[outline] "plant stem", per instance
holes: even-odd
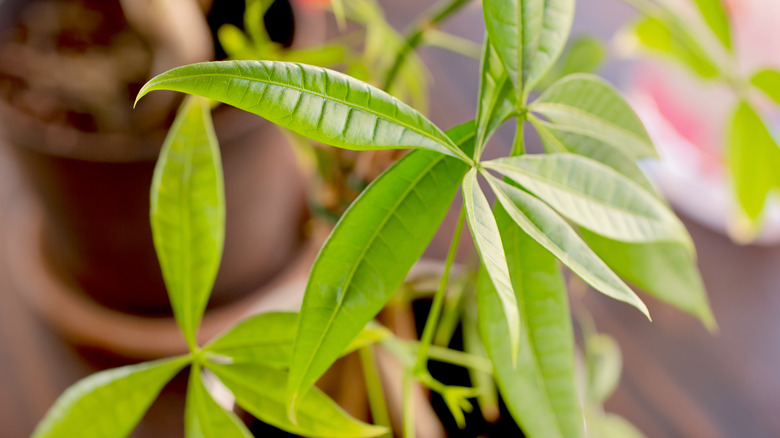
[[[399,72],[410,52],[416,48],[422,41],[425,33],[469,2],[469,0],[443,0],[443,2],[438,4],[433,7],[433,12],[426,18],[421,19],[412,30],[408,32],[405,40],[400,48],[394,61],[385,78],[383,89],[388,92],[392,87]]]
[[[403,414],[403,438],[415,438],[414,403],[412,390],[414,380],[411,374],[408,370],[405,370],[403,374],[402,381]]]
[[[525,153],[524,136],[524,124],[526,117],[525,113],[517,116],[517,128],[515,137],[511,152],[511,156],[517,156],[521,155]]]
[[[374,424],[386,427],[390,430],[391,428],[389,414],[374,352],[371,346],[360,348],[359,352],[366,384],[370,410]],[[392,438],[392,432],[387,433],[379,438]]]
[[[423,331],[417,356],[417,360],[413,370],[416,376],[420,372],[427,369],[427,364],[428,354],[441,311],[449,280],[449,276],[459,243],[465,219],[465,207],[462,206],[458,219],[451,244],[446,258],[445,265],[440,282],[439,287],[434,296],[432,305]]]

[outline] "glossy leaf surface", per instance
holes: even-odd
[[[182,106],[163,146],[153,176],[151,194],[151,220],[154,242],[168,293],[175,317],[190,346],[195,345],[195,334],[209,298],[218,269],[224,243],[225,205],[222,169],[218,145],[213,128],[208,101],[200,98],[188,98]]]
[[[258,115],[313,140],[342,148],[360,150],[412,148],[426,149],[469,160],[445,134],[418,112],[379,89],[335,71],[307,65],[275,61],[225,61],[194,64],[176,68],[153,78],[141,90],[138,98],[153,90],[170,90],[199,95],[228,104]]]
[[[732,49],[731,29],[730,31],[729,18],[723,4],[723,0],[694,0],[705,22],[726,49]]]
[[[287,415],[286,394],[286,383],[289,377],[286,372],[254,364],[221,365],[210,363],[206,366],[221,380],[234,395],[239,405],[260,420],[291,433],[316,437],[350,438],[378,436],[386,432],[385,428],[365,424],[351,417],[332,400],[315,387],[300,398],[295,423],[291,422]]]
[[[551,254],[520,229],[507,214],[501,205],[497,205],[495,215],[499,226],[521,316],[519,320],[521,339],[518,354],[513,361],[506,332],[509,328],[502,312],[500,298],[490,281],[479,280],[478,287],[479,325],[482,339],[494,365],[496,378],[504,400],[512,415],[529,437],[582,437],[582,415],[576,393],[574,370],[574,343],[565,284],[556,260]]]
[[[252,435],[241,420],[232,412],[226,411],[211,396],[203,383],[199,367],[195,366],[191,372],[187,390],[185,413],[185,430],[187,438],[252,438]]]
[[[663,242],[644,244],[631,244],[608,239],[586,230],[582,230],[583,238],[598,256],[612,269],[624,279],[657,298],[699,318],[708,329],[714,330],[716,325],[696,262],[689,252],[680,244]]]
[[[751,79],[751,84],[763,92],[778,105],[780,105],[780,71],[769,69],[765,69],[756,73]]]
[[[531,73],[539,46],[543,31],[545,7],[545,0],[483,0],[483,10],[488,36],[514,87],[519,101],[526,86],[525,82]]]
[[[161,390],[188,362],[189,358],[174,359],[149,362],[112,369],[94,374],[78,382],[66,390],[59,398],[31,435],[35,438],[122,438],[129,435]]]
[[[777,185],[780,166],[780,149],[765,125],[757,113],[748,103],[742,102],[738,107],[733,117],[728,140],[728,162],[735,193],[739,205],[748,223],[744,230],[738,230],[741,238],[749,240],[758,229],[764,208],[770,191]]]
[[[415,151],[404,157],[369,186],[344,214],[321,251],[311,271],[303,302],[290,371],[289,395],[292,400],[311,387],[362,329],[381,309],[399,287],[411,267],[423,253],[445,215],[467,168],[462,162],[439,154],[426,151]],[[457,144],[469,144],[468,153],[472,152],[474,128],[473,122],[449,130],[453,140]]]
[[[575,10],[575,0],[545,0],[542,30],[537,51],[533,60],[533,64],[529,73],[524,90],[526,94],[542,79],[554,64],[562,52],[570,33],[574,18]]]
[[[518,226],[557,258],[583,280],[605,295],[632,305],[648,316],[647,308],[631,289],[595,254],[565,220],[544,202],[517,188],[489,176],[488,180],[502,206]]]
[[[613,239],[628,242],[674,241],[682,243],[693,253],[693,246],[685,228],[668,208],[657,198],[630,180],[605,165],[581,156],[570,154],[555,154],[551,155],[510,157],[484,162],[484,166],[507,176],[546,202],[567,218],[597,233]]]
[[[504,247],[499,229],[489,203],[478,185],[476,169],[472,169],[466,176],[462,186],[463,200],[466,211],[466,216],[475,245],[487,273],[493,284],[503,310],[501,318],[505,320],[507,331],[501,335],[507,338],[507,345],[511,358],[516,358],[519,346],[521,331],[518,304],[510,277],[509,270],[504,252]]]
[[[483,55],[480,69],[481,73],[478,105],[476,121],[477,127],[477,137],[474,158],[479,159],[485,144],[492,134],[511,114],[514,110],[513,88],[509,77],[487,36],[483,49]]]
[[[533,103],[529,107],[532,112],[543,115],[549,123],[545,125],[567,150],[579,150],[577,139],[559,135],[559,133],[575,134],[579,136],[588,137],[597,142],[598,147],[614,149],[633,159],[656,156],[652,143],[640,120],[625,100],[610,84],[596,76],[588,74],[575,74],[566,77],[555,83]]]

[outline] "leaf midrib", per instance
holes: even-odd
[[[157,83],[160,84],[167,82],[176,82],[183,79],[194,79],[204,77],[225,77],[245,80],[251,82],[256,82],[289,89],[308,94],[341,104],[349,107],[355,110],[362,111],[382,119],[394,122],[409,130],[436,142],[454,153],[459,159],[464,160],[465,155],[450,141],[443,141],[441,139],[400,120],[372,110],[366,107],[362,107],[344,100],[310,90],[297,86],[271,80],[260,79],[241,75],[222,73],[218,73],[196,74],[184,75],[174,78],[167,78]],[[270,68],[261,63],[267,72]],[[297,62],[292,64],[300,66]],[[328,71],[322,70],[327,75]],[[445,134],[443,138],[447,138]]]

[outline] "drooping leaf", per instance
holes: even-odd
[[[548,154],[569,152],[585,156],[610,167],[633,181],[650,193],[660,197],[656,188],[636,163],[636,162],[619,150],[611,147],[605,147],[601,141],[588,136],[557,130],[549,123],[530,115],[529,120],[534,126],[538,133]]]
[[[529,107],[530,111],[543,115],[549,122],[543,124],[550,132],[567,150],[576,151],[580,149],[578,139],[559,134],[573,134],[590,138],[597,143],[593,146],[617,150],[632,159],[656,156],[652,143],[641,122],[630,106],[611,85],[599,77],[589,74],[575,74],[566,77],[555,83],[533,103]]]
[[[476,121],[477,127],[477,136],[474,156],[475,160],[480,157],[485,144],[493,132],[509,117],[515,108],[512,90],[512,85],[506,72],[489,40],[486,35],[484,45],[481,66],[480,89]]]
[[[360,150],[415,148],[431,150],[470,161],[468,157],[439,129],[418,112],[379,89],[335,71],[307,65],[277,61],[224,61],[200,63],[176,68],[152,78],[139,92],[138,100],[152,90],[170,90],[196,94],[228,104],[263,117],[279,125],[317,141],[341,148]]]
[[[190,346],[195,346],[195,334],[207,304],[220,262],[224,241],[225,215],[225,203],[222,170],[219,150],[211,119],[208,102],[204,99],[192,97],[186,100],[181,108],[164,144],[154,172],[151,193],[151,221],[154,243],[175,317]]]
[[[747,102],[741,102],[734,113],[729,134],[727,151],[729,168],[738,204],[744,214],[747,223],[743,230],[738,230],[738,238],[749,240],[755,235],[761,223],[762,214],[769,194],[773,187],[778,186],[778,169],[780,169],[780,149],[758,114]]]
[[[289,368],[294,342],[296,338],[298,325],[298,314],[289,312],[270,312],[251,317],[239,323],[227,332],[204,347],[205,352],[227,357],[234,363],[254,363],[277,369],[285,369]],[[380,342],[390,334],[387,329],[378,324],[369,324],[363,328],[355,339],[342,351],[341,355],[349,353],[365,346]]]
[[[520,348],[514,361],[505,333],[508,329],[507,322],[502,313],[500,299],[491,283],[480,280],[478,284],[478,319],[482,340],[494,365],[496,378],[504,400],[512,415],[529,437],[582,437],[582,415],[576,392],[574,369],[574,343],[565,284],[557,262],[551,254],[515,225],[500,203],[495,208],[496,221],[499,226],[520,314],[519,325],[521,333]]]
[[[722,0],[695,0],[697,7],[706,23],[725,48],[731,50],[732,46],[731,34],[729,22],[729,18],[723,5]]]
[[[543,25],[538,48],[525,84],[525,91],[526,95],[544,77],[562,53],[570,33],[574,18],[575,10],[575,0],[545,0]]]
[[[311,271],[303,302],[290,370],[289,394],[293,408],[295,399],[312,386],[360,331],[381,309],[400,285],[411,267],[422,254],[445,215],[467,168],[462,162],[439,154],[426,151],[415,151],[404,157],[369,186],[344,214],[321,251]],[[449,133],[456,144],[470,145],[465,149],[471,154],[474,135],[474,123],[468,123],[452,129]]]
[[[694,250],[690,237],[679,219],[657,198],[627,178],[608,167],[590,159],[575,154],[551,154],[553,155],[509,157],[486,162],[484,166],[507,176],[540,198],[570,220],[601,235],[625,242],[643,242],[666,241],[683,243],[693,254]]]
[[[585,339],[585,349],[587,376],[587,387],[586,394],[588,403],[599,406],[608,399],[617,387],[620,380],[622,369],[622,354],[616,341],[610,336],[599,333],[593,333]]]
[[[483,0],[483,7],[484,17],[488,36],[512,83],[520,102],[524,89],[529,87],[524,83],[531,73],[539,46],[543,31],[545,8],[545,0]]]
[[[318,389],[314,388],[300,398],[297,405],[296,423],[291,422],[287,415],[286,394],[286,383],[289,377],[286,372],[256,364],[242,364],[224,365],[208,363],[207,368],[215,374],[235,396],[239,405],[260,420],[291,433],[307,436],[343,438],[374,437],[387,432],[386,428],[374,426],[358,421],[345,412],[332,400]]]
[[[663,242],[643,244],[630,244],[609,239],[586,230],[582,230],[583,238],[598,256],[612,269],[623,278],[655,297],[699,318],[708,329],[715,330],[716,325],[703,284],[694,259],[688,251],[680,244]]]
[[[234,363],[255,363],[278,369],[283,369],[289,366],[293,343],[296,337],[298,320],[298,314],[287,312],[270,312],[251,317],[241,322],[219,337],[204,347],[204,351],[230,357]]]
[[[76,383],[62,394],[33,432],[32,438],[122,438],[129,435],[161,390],[189,361],[189,357],[149,362],[112,369],[94,374]]]
[[[695,39],[679,20],[673,17],[664,17],[663,20],[657,17],[647,16],[637,21],[629,30],[640,45],[654,53],[666,57],[679,63],[704,79],[710,79],[718,77],[719,71]]]
[[[508,338],[509,358],[515,358],[518,352],[521,332],[520,316],[517,301],[511,280],[500,232],[489,203],[478,185],[476,169],[472,169],[463,180],[462,191],[467,220],[473,237],[474,243],[487,273],[493,284],[503,310],[502,318],[506,321],[507,331],[500,335]]]
[[[538,199],[519,189],[490,176],[487,178],[499,201],[509,215],[522,229],[586,282],[605,295],[632,305],[648,316],[647,308],[631,289],[585,244],[576,232],[554,210]]]
[[[780,105],[780,71],[772,69],[765,69],[756,73],[751,79],[751,84],[763,92],[778,105]]]
[[[252,438],[252,434],[234,413],[227,411],[214,400],[204,385],[199,366],[193,366],[188,384],[185,413],[185,430],[187,438]]]

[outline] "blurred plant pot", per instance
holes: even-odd
[[[18,288],[38,312],[78,344],[100,347],[130,357],[152,357],[187,350],[174,323],[152,241],[149,219],[149,193],[155,161],[171,116],[165,113],[157,128],[116,132],[91,131],[47,121],[23,112],[7,100],[0,99],[1,140],[16,158],[28,189],[11,207],[14,229],[7,230],[10,270]],[[265,120],[223,105],[213,112],[223,158],[227,206],[225,251],[205,322],[200,335],[206,339],[257,307],[257,302],[275,301],[266,295],[289,293],[287,283],[299,281],[302,269],[313,252],[306,244],[302,226],[306,220],[305,193],[307,183],[298,168],[295,155],[280,131]],[[276,307],[290,308],[290,303]]]

